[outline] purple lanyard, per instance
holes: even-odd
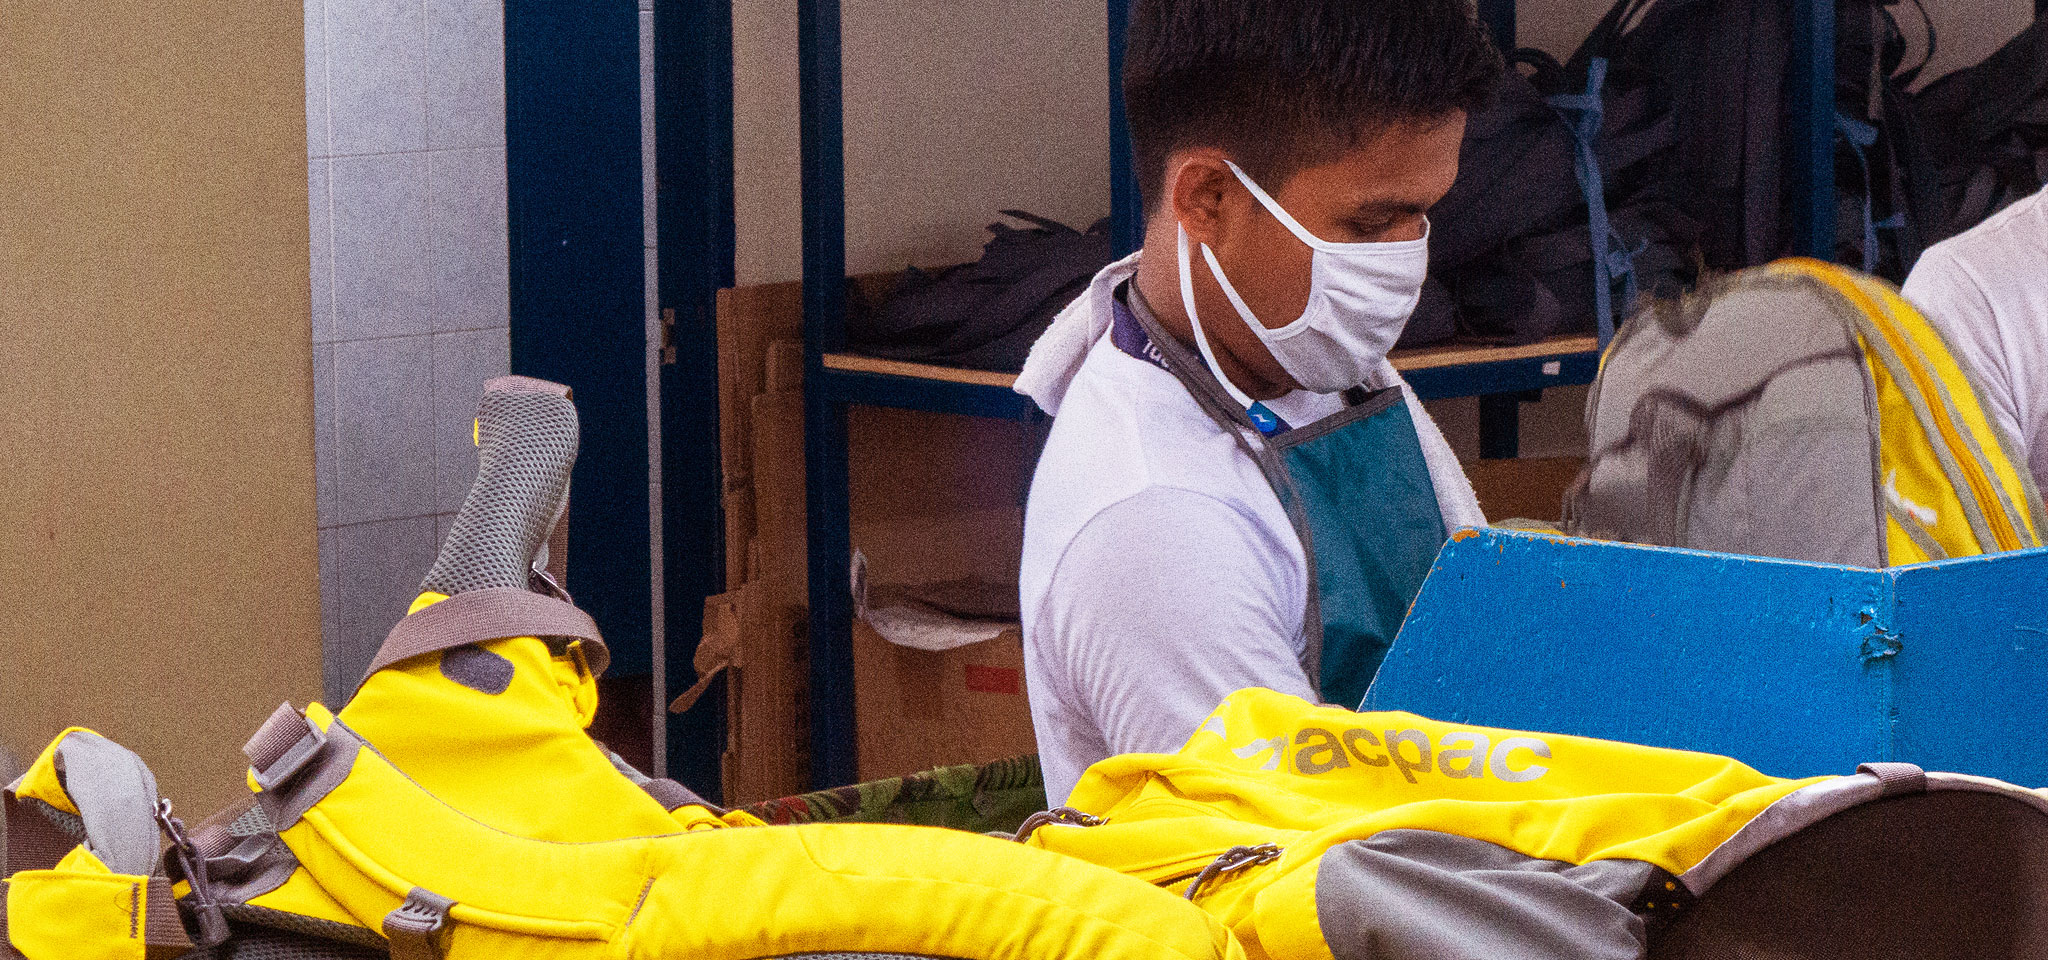
[[[1127,355],[1171,373],[1171,369],[1165,359],[1121,296],[1113,294],[1111,298],[1113,314],[1111,337],[1112,344]],[[1245,412],[1262,435],[1272,437],[1291,429],[1289,424],[1261,402],[1256,402]]]

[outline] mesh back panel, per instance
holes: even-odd
[[[238,838],[273,834],[277,832],[271,821],[260,806],[252,806],[231,822],[227,829],[230,835]]]
[[[2048,816],[2011,799],[1983,793],[1935,792],[1883,800],[1842,813],[1760,852],[1713,887],[1651,945],[1650,960],[2041,960],[2048,957]]]
[[[309,916],[238,903],[222,904],[224,915],[231,921],[237,940],[247,937],[290,935],[287,939],[308,940],[323,944],[334,944],[338,948],[355,947],[381,955],[384,951],[384,938],[379,934],[364,928],[345,925]]]
[[[87,832],[83,819],[79,815],[66,812],[35,798],[29,798],[21,802],[24,808],[33,810],[40,814],[67,836],[83,844],[88,839]]]
[[[435,563],[422,584],[422,589],[450,595],[485,588],[527,588],[531,561],[550,533],[567,492],[578,443],[578,418],[570,400],[550,393],[487,392],[479,405],[479,472]]]
[[[196,950],[184,955],[186,960],[389,960],[389,951],[339,943],[282,932],[238,929],[229,941],[212,948]]]

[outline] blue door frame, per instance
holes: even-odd
[[[573,389],[582,422],[582,447],[572,480],[570,563],[577,602],[597,620],[612,649],[611,676],[628,677],[653,673],[653,602],[647,400],[645,227],[640,88],[640,5],[632,0],[569,4],[544,0],[505,0],[508,216],[510,244],[511,358],[513,372],[563,382]],[[690,685],[704,597],[721,590],[714,323],[715,292],[732,283],[731,55],[730,6],[713,0],[656,0],[656,127],[679,134],[657,139],[659,305],[676,319],[665,337],[676,361],[660,366],[663,502],[664,663],[669,692]],[[724,698],[715,692],[687,717],[670,718],[666,771],[706,795],[718,794]]]
[[[721,799],[726,707],[725,684],[720,681],[684,716],[667,715],[661,705],[696,682],[693,658],[702,633],[703,599],[725,589],[715,324],[717,290],[734,285],[734,215],[732,31],[730,0],[654,0],[659,302],[666,332],[661,387],[666,686],[656,701],[667,718],[667,773],[708,797]]]
[[[651,578],[644,317],[644,240],[642,210],[638,10],[633,0],[586,4],[507,0],[505,7],[508,220],[510,247],[511,365],[514,372],[570,385],[582,420],[582,444],[572,481],[569,566],[578,603],[593,616],[612,647],[614,671],[624,676],[650,670]]]

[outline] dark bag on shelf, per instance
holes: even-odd
[[[1471,117],[1461,155],[1460,177],[1432,213],[1431,276],[1401,344],[1412,347],[1460,336],[1472,340],[1525,343],[1560,334],[1611,330],[1638,289],[1671,294],[1690,282],[1694,225],[1659,192],[1665,187],[1646,173],[1673,144],[1672,123],[1643,84],[1615,85],[1601,67],[1571,78],[1564,67],[1539,51],[1519,51],[1494,103]]]
[[[1924,24],[1927,47],[1918,63],[1904,67],[1908,43],[1892,10],[1898,0],[1864,1],[1843,6],[1838,13],[1836,69],[1837,83],[1836,152],[1839,199],[1836,260],[1900,284],[1930,243],[1929,232],[1941,222],[1944,208],[1929,139],[1907,91],[1932,59],[1935,41],[1934,26],[1920,0],[1912,0]]]
[[[1030,348],[1055,315],[1085,290],[1092,277],[1112,261],[1107,219],[1096,222],[1085,233],[1044,217],[1016,210],[1004,210],[1003,215],[1032,225],[1022,229],[999,222],[989,225],[992,235],[979,261],[935,271],[908,269],[894,292],[876,308],[861,308],[857,299],[846,326],[850,349],[860,353],[884,358],[1008,372],[1020,370]]]
[[[1792,56],[1791,6],[1776,0],[1619,0],[1562,70],[1565,77],[1584,77],[1596,58],[1610,60],[1616,97],[1646,87],[1654,111],[1669,115],[1675,147],[1662,155],[1651,175],[1662,184],[1657,191],[1698,227],[1699,260],[1709,269],[1730,270],[1757,265],[1791,252],[1788,146],[1796,135],[1786,106]],[[1887,0],[1840,0],[1837,6],[1836,152],[1841,211],[1836,258],[1900,280],[1925,244],[1919,231],[1935,210],[1931,172],[1903,91],[1926,63],[1902,67],[1907,43]]]
[[[1943,216],[1930,226],[1930,242],[1944,239],[1975,226],[2006,206],[2048,185],[2048,17],[2039,19],[1979,65],[1961,70],[1936,80],[1913,97],[1911,108],[1921,128],[1937,135],[1928,137],[1928,147],[1938,174]]]

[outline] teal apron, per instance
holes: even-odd
[[[1346,392],[1347,409],[1315,423],[1293,429],[1260,404],[1248,411],[1232,399],[1205,364],[1155,323],[1112,296],[1116,315],[1111,334],[1118,349],[1169,371],[1184,384],[1210,418],[1224,428],[1256,462],[1278,498],[1303,546],[1310,585],[1303,614],[1307,645],[1301,662],[1325,703],[1359,705],[1448,535],[1412,416],[1399,385],[1370,393],[1359,387]],[[1248,429],[1261,438],[1256,444],[1244,434]]]

